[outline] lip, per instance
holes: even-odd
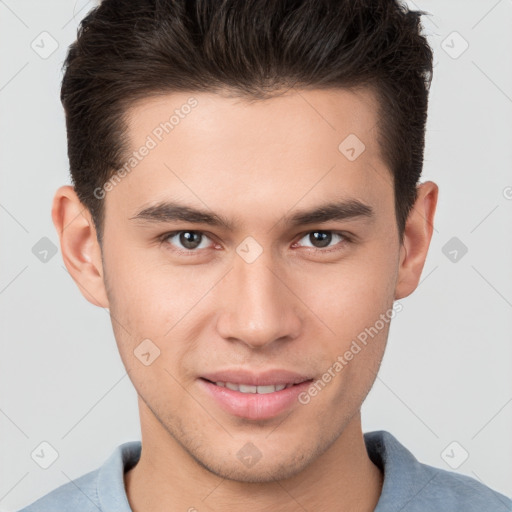
[[[273,418],[281,414],[291,408],[294,404],[298,405],[298,395],[310,386],[311,381],[306,381],[288,388],[270,393],[261,394],[255,393],[244,393],[219,386],[207,380],[201,378],[197,380],[202,388],[219,406],[223,410],[231,415],[251,420],[264,420]]]
[[[244,384],[257,386],[291,384],[298,384],[302,382],[311,380],[313,376],[282,369],[275,369],[257,373],[247,371],[239,369],[227,370],[201,375],[202,378],[214,382],[230,382],[236,384]]]
[[[264,420],[273,418],[287,411],[295,404],[298,405],[298,395],[309,387],[314,378],[285,370],[272,370],[257,374],[239,370],[212,373],[198,379],[199,384],[206,394],[224,411],[231,415],[251,420]],[[236,384],[245,384],[257,386],[288,384],[293,383],[293,386],[282,390],[264,394],[252,393],[245,393],[216,385],[215,382],[230,382]]]

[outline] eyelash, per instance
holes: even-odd
[[[334,246],[323,249],[322,248],[308,247],[309,252],[325,254],[326,253],[338,252],[344,250],[347,244],[349,244],[353,242],[352,238],[346,234],[347,233],[331,230],[323,230],[317,229],[306,232],[300,235],[300,237],[294,245],[300,240],[309,234],[318,232],[323,233],[330,233],[339,236],[343,239]],[[161,243],[166,243],[167,240],[179,234],[188,232],[200,234],[210,238],[205,232],[197,230],[180,230],[166,233],[158,237]],[[171,251],[188,256],[195,256],[205,249],[177,249],[173,247]],[[171,246],[170,242],[168,245]]]

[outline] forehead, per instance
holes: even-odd
[[[293,90],[270,99],[249,101],[236,97],[204,92],[177,92],[139,100],[127,113],[128,135],[133,165],[109,196],[109,203],[124,197],[121,206],[127,215],[133,215],[140,207],[172,199],[228,211],[232,207],[243,213],[265,215],[269,206],[282,205],[282,214],[299,202],[302,207],[325,201],[356,198],[379,207],[386,195],[388,204],[393,195],[391,175],[382,160],[377,140],[377,102],[369,89]]]
[[[242,151],[248,151],[255,146],[261,154],[261,143],[282,144],[286,142],[294,143],[308,138],[315,144],[307,144],[303,149],[314,149],[320,146],[331,147],[336,142],[353,133],[363,142],[368,152],[379,149],[373,145],[377,119],[377,100],[371,88],[353,89],[318,89],[308,90],[292,89],[267,99],[247,99],[223,92],[218,94],[203,92],[177,92],[140,99],[131,106],[126,115],[130,140],[134,147],[143,141],[144,136],[151,135],[158,143],[171,134],[177,139],[182,133],[189,141],[216,142],[217,144],[243,142]],[[325,137],[330,132],[331,137]]]

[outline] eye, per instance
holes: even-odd
[[[196,250],[207,248],[208,244],[202,243],[209,238],[203,233],[199,231],[187,230],[180,231],[167,233],[161,237],[161,241],[164,243],[177,246],[177,252],[199,252]]]
[[[207,242],[210,238],[201,231],[189,230],[182,230],[164,234],[160,238],[161,242],[172,247],[173,250],[179,253],[191,255],[196,254],[202,249],[206,249],[210,247]],[[311,250],[324,253],[331,252],[343,249],[345,245],[352,241],[346,234],[327,230],[315,230],[307,233],[297,242],[293,244],[293,247],[301,246],[313,248]],[[311,243],[310,246],[299,243],[304,240]]]
[[[330,252],[332,251],[323,250],[330,247],[334,248],[338,245],[343,246],[351,241],[345,234],[326,230],[316,230],[308,233],[299,240],[294,246],[302,240],[306,240],[312,243],[309,247],[322,252]],[[333,245],[329,245],[334,241],[339,243]]]

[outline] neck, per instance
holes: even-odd
[[[133,512],[172,512],[179,511],[202,512],[229,512],[242,505],[245,512],[294,512],[301,509],[323,512],[373,512],[376,506],[382,489],[383,475],[368,457],[361,427],[360,412],[356,413],[339,437],[311,464],[304,470],[289,478],[263,483],[240,482],[219,477],[197,462],[160,424],[144,407],[141,411],[142,437],[142,448],[140,460],[133,468],[125,473],[125,489]]]

